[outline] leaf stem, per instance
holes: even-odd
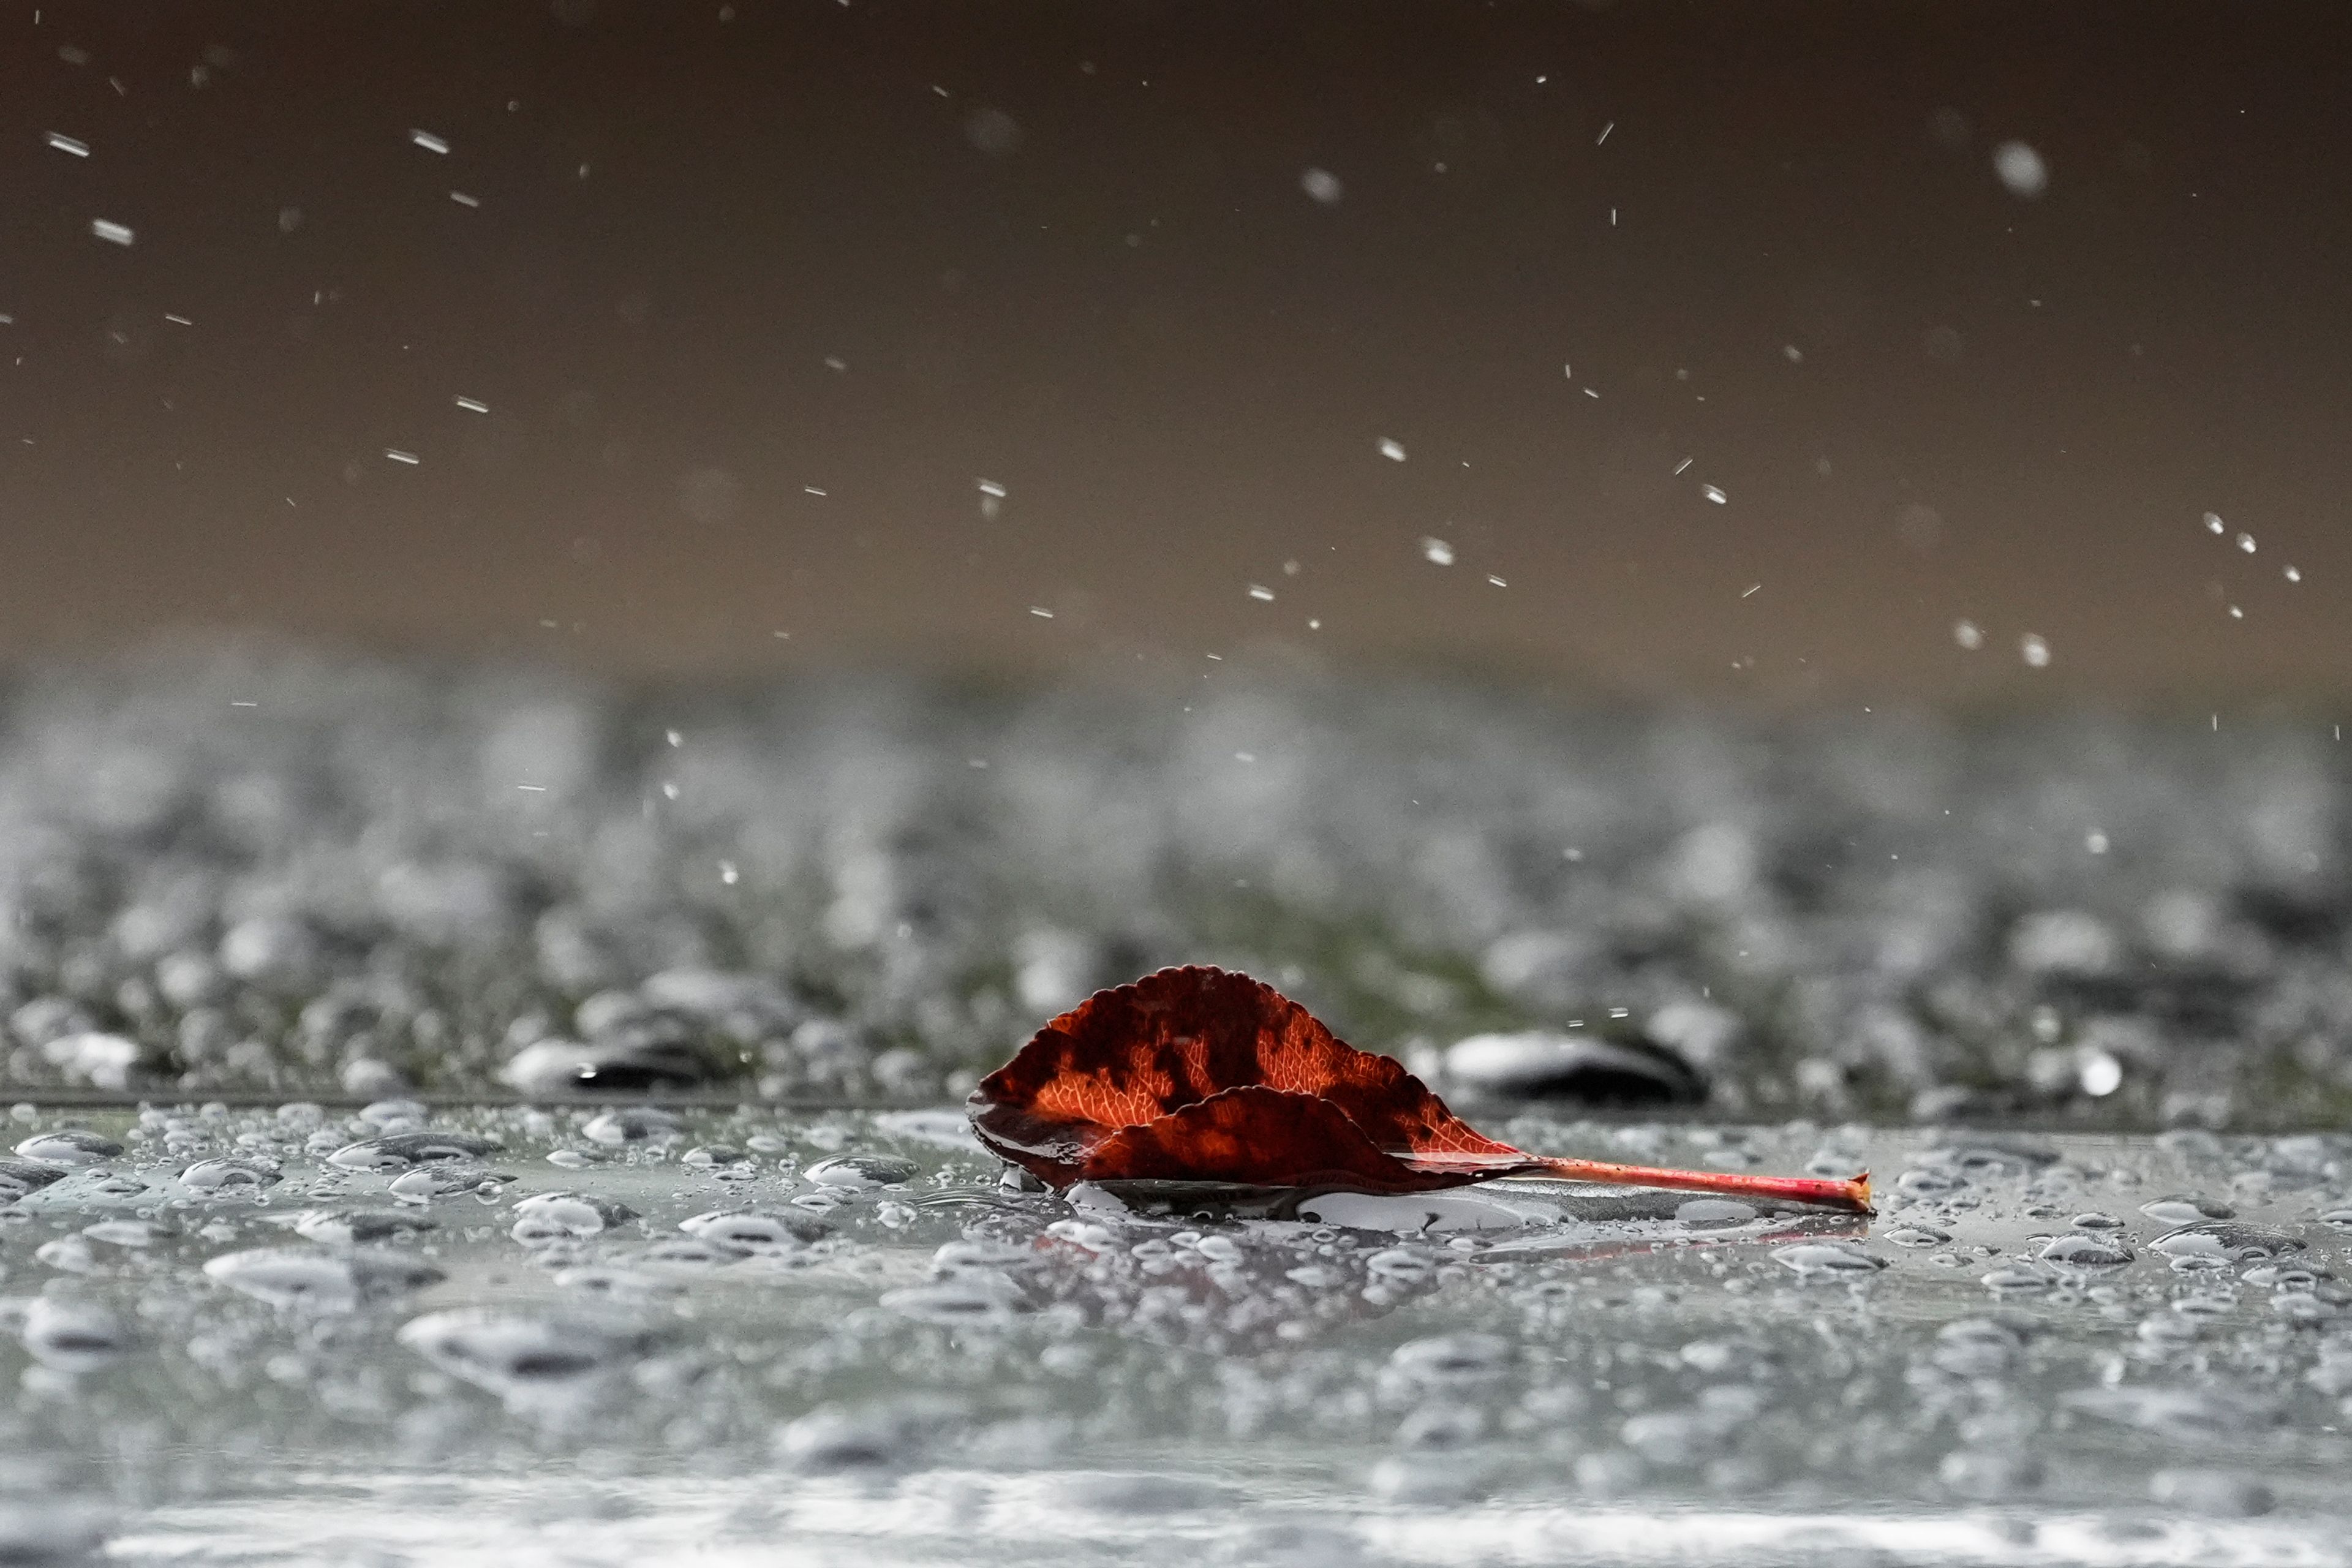
[[[1867,1172],[1851,1179],[1766,1176],[1721,1172],[1706,1172],[1645,1167],[1576,1159],[1534,1156],[1534,1160],[1552,1174],[1574,1181],[1696,1191],[1725,1195],[1776,1198],[1873,1215],[1870,1178]]]

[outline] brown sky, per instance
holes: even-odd
[[[396,645],[551,653],[666,669],[878,658],[959,667],[1177,664],[1286,647],[1350,662],[1399,654],[1510,668],[1575,689],[1658,696],[2352,696],[2343,585],[2352,579],[2352,10],[2340,4],[19,4],[0,26],[0,656],[100,647],[187,626],[256,626]],[[2047,189],[2015,195],[1994,168],[2006,142],[2035,149]],[[2047,670],[2020,658],[2026,632],[2047,638]]]

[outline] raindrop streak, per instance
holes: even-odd
[[[2037,669],[2045,668],[2051,663],[2052,654],[2046,640],[2039,635],[2028,633],[2021,636],[2020,641],[2020,651],[2022,661],[2029,667]]]
[[[1455,549],[1449,542],[1431,536],[1424,536],[1420,542],[1419,547],[1423,557],[1433,563],[1444,566],[1450,566],[1455,563]]]
[[[104,241],[127,247],[134,244],[134,231],[127,225],[105,219],[93,219],[90,226],[92,235]]]

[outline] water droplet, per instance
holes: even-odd
[[[596,1142],[613,1147],[640,1142],[659,1144],[673,1142],[681,1136],[681,1126],[676,1115],[649,1106],[605,1110],[589,1121],[583,1129],[583,1135]]]
[[[205,1264],[205,1275],[222,1284],[278,1307],[321,1312],[350,1312],[364,1302],[387,1299],[423,1288],[444,1278],[440,1269],[402,1254],[378,1249],[286,1247],[249,1249],[218,1256]]]
[[[329,1155],[329,1163],[346,1169],[366,1171],[398,1170],[423,1163],[447,1161],[477,1162],[494,1152],[498,1146],[489,1140],[460,1132],[414,1131],[393,1133],[352,1143]]]
[[[1481,1454],[1441,1451],[1389,1457],[1373,1467],[1367,1479],[1370,1491],[1386,1503],[1432,1510],[1473,1502],[1493,1489],[1496,1478],[1494,1459]],[[1361,1560],[1360,1542],[1356,1553],[1333,1561],[1351,1563]]]
[[[2007,1501],[2041,1486],[2045,1468],[2039,1456],[2013,1448],[1989,1448],[1967,1447],[1947,1454],[1938,1465],[1937,1477],[1946,1487],[1959,1496],[1989,1501]]]
[[[1948,1322],[1937,1331],[1936,1347],[1929,1355],[1934,1365],[1953,1375],[1971,1379],[1998,1378],[2021,1359],[2026,1342],[2024,1333],[2018,1326],[1993,1318],[1975,1317]]]
[[[2028,1294],[2053,1289],[2061,1279],[2056,1270],[2037,1262],[2021,1261],[1996,1268],[1980,1277],[1980,1284],[1997,1295]]]
[[[2321,1282],[2302,1289],[2282,1289],[2273,1297],[2271,1306],[2274,1314],[2293,1323],[2306,1325],[2323,1325],[2348,1316],[2347,1308],[2352,1308],[2352,1292],[2327,1282]]]
[[[67,1172],[59,1166],[26,1161],[0,1160],[0,1205],[11,1204],[65,1178]]]
[[[804,1173],[810,1180],[823,1185],[856,1189],[901,1184],[913,1179],[919,1168],[913,1162],[899,1156],[884,1154],[849,1154],[827,1159],[810,1165]]]
[[[46,1296],[35,1300],[26,1309],[18,1335],[26,1352],[44,1365],[69,1373],[94,1371],[128,1352],[136,1342],[128,1326],[103,1307],[95,1304]]]
[[[2012,140],[1999,144],[1992,156],[1993,167],[2000,181],[2013,195],[2029,199],[2040,196],[2049,184],[2049,173],[2046,163],[2037,150],[2024,142]]]
[[[945,1275],[973,1268],[992,1271],[1038,1266],[1046,1260],[1034,1247],[982,1238],[965,1238],[942,1244],[933,1254],[931,1266],[934,1275]]]
[[[690,1237],[680,1236],[656,1238],[634,1256],[635,1260],[656,1268],[697,1272],[711,1270],[733,1265],[747,1255],[742,1251],[728,1249]]]
[[[824,1405],[777,1428],[773,1440],[774,1454],[793,1469],[814,1473],[887,1468],[909,1464],[920,1454],[929,1437],[952,1431],[965,1415],[961,1407],[945,1400],[924,1399],[853,1406]]]
[[[961,1270],[942,1280],[884,1292],[879,1299],[879,1306],[902,1315],[935,1323],[965,1324],[1007,1321],[1032,1310],[1025,1289],[1008,1274],[976,1268]]]
[[[796,1253],[830,1235],[833,1227],[824,1221],[804,1214],[789,1215],[758,1211],[716,1211],[680,1221],[680,1228],[698,1241],[735,1255],[769,1255]]]
[[[1444,1451],[1465,1447],[1485,1438],[1490,1425],[1485,1410],[1440,1399],[1411,1410],[1399,1425],[1395,1438],[1400,1447],[1411,1449]]]
[[[2151,1249],[2179,1261],[2206,1257],[2228,1263],[2242,1263],[2303,1250],[2306,1243],[2292,1234],[2261,1226],[2226,1220],[2211,1220],[2170,1230],[2148,1244]]]
[[[1973,1173],[2024,1174],[2038,1167],[2054,1163],[2059,1157],[2057,1150],[2045,1142],[2025,1135],[1978,1136],[1969,1143],[1933,1149],[1917,1156],[1922,1164],[1945,1166]]]
[[[294,1223],[295,1232],[307,1240],[331,1245],[366,1244],[404,1238],[436,1228],[436,1220],[413,1209],[350,1207],[312,1209],[303,1212]]]
[[[37,1261],[63,1272],[80,1274],[94,1271],[98,1262],[96,1251],[85,1237],[69,1236],[56,1238],[38,1247],[34,1255]]]
[[[1914,1222],[1896,1226],[1885,1233],[1882,1239],[1893,1245],[1918,1250],[1947,1245],[1952,1238],[1949,1233],[1930,1226]]]
[[[189,1166],[182,1173],[180,1181],[186,1187],[207,1194],[239,1191],[253,1192],[276,1184],[281,1177],[275,1165],[250,1157],[226,1156],[200,1161]]]
[[[528,1408],[559,1407],[591,1393],[652,1348],[653,1337],[643,1329],[590,1320],[537,1316],[491,1310],[457,1310],[429,1314],[406,1323],[396,1335],[400,1342],[421,1354],[440,1370],[494,1393],[512,1405]]]
[[[1507,1375],[1517,1362],[1517,1349],[1507,1341],[1490,1333],[1460,1332],[1413,1341],[1398,1347],[1390,1356],[1390,1372],[1416,1384],[1465,1387],[1495,1384]]]
[[[1375,1252],[1364,1260],[1369,1274],[1392,1283],[1416,1283],[1426,1279],[1434,1272],[1436,1262],[1430,1254],[1411,1248],[1398,1247]]]
[[[1777,1248],[1772,1255],[1777,1262],[1808,1279],[1864,1278],[1886,1268],[1887,1262],[1853,1246],[1830,1242],[1795,1244]]]
[[[2042,1260],[2066,1268],[2080,1269],[2102,1269],[2123,1267],[2134,1260],[2135,1253],[2118,1238],[2089,1233],[2078,1233],[2054,1237],[2042,1247],[2038,1255]]]
[[[514,1176],[484,1166],[456,1162],[443,1162],[418,1167],[391,1179],[386,1190],[399,1200],[423,1202],[457,1194],[475,1192],[514,1181]]]
[[[2188,1348],[2202,1337],[2203,1326],[2194,1316],[2173,1311],[2153,1314],[2140,1321],[2136,1328],[2136,1336],[2152,1354],[2168,1354]]]
[[[687,1288],[683,1281],[650,1271],[614,1265],[593,1264],[562,1268],[552,1276],[557,1286],[617,1300],[646,1301],[683,1295]]]
[[[16,1145],[16,1152],[28,1161],[57,1166],[87,1166],[121,1155],[121,1145],[100,1135],[79,1129],[61,1129],[35,1135]]]
[[[174,1233],[163,1226],[139,1219],[115,1219],[102,1221],[85,1226],[81,1234],[91,1240],[126,1248],[145,1248],[171,1237]]]
[[[515,1204],[516,1220],[509,1232],[513,1239],[526,1246],[539,1246],[562,1240],[597,1235],[635,1217],[635,1212],[615,1202],[566,1192],[536,1194]]]
[[[2160,1504],[2198,1513],[2228,1518],[2252,1517],[2271,1512],[2275,1500],[2270,1489],[2255,1478],[2225,1470],[2203,1468],[2166,1468],[2150,1476],[2149,1497]]]

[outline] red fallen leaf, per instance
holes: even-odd
[[[1393,1194],[1436,1190],[1519,1173],[1796,1201],[1871,1213],[1869,1176],[1833,1181],[1661,1169],[1534,1155],[1476,1133],[1396,1060],[1352,1048],[1297,1005],[1250,976],[1204,966],[1166,969],[1096,995],[1047,1025],[971,1094],[966,1110],[982,1143],[1059,1190],[1079,1181],[1185,1181],[1264,1187],[1318,1187]]]

